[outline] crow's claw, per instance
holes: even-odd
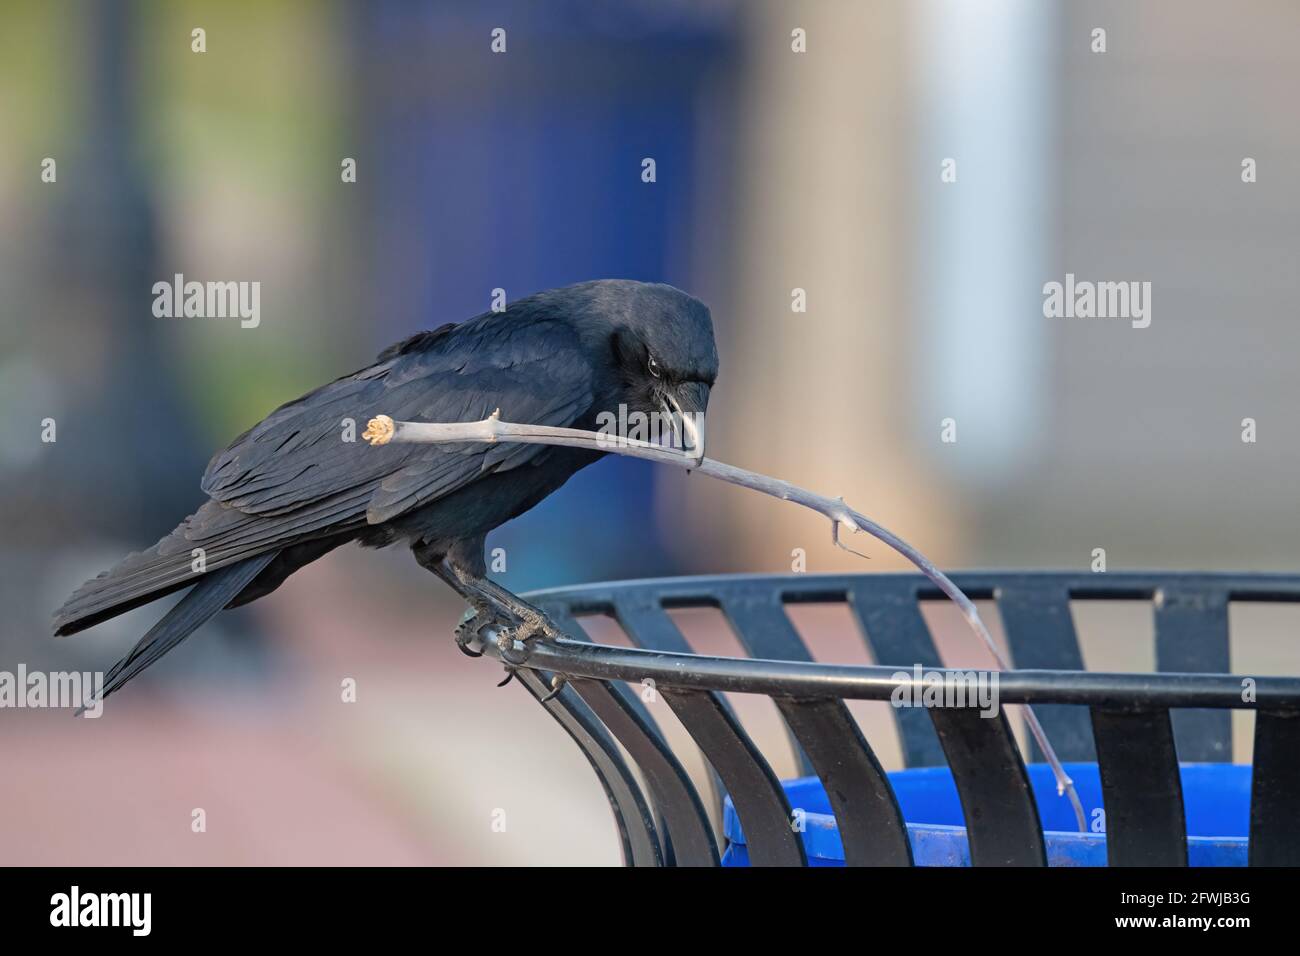
[[[510,683],[515,676],[515,670],[512,668],[507,668],[506,673],[506,677],[495,686],[499,687],[503,687]]]
[[[497,631],[496,642],[500,657],[506,665],[520,666],[526,663],[530,653],[530,635],[523,633],[523,628],[503,628]],[[522,654],[515,649],[516,642],[523,643],[523,650]]]
[[[540,699],[540,703],[546,703],[554,699],[563,689],[567,681],[563,676],[557,674],[552,677],[551,684],[552,690],[546,695]]]
[[[500,619],[493,615],[488,609],[478,608],[467,612],[455,629],[455,640],[458,647],[465,655],[474,658],[483,657],[483,652],[471,649],[469,645],[481,637],[481,633],[484,628],[491,626],[501,627]]]
[[[473,650],[468,646],[478,635],[478,628],[476,624],[480,618],[476,616],[460,623],[455,630],[455,643],[459,650],[468,657],[475,658],[482,657],[484,652]]]

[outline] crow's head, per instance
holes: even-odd
[[[683,445],[697,455],[703,453],[703,427],[710,391],[718,372],[718,357],[709,310],[702,302],[671,286],[624,280],[603,280],[582,285],[582,321],[588,334],[596,333],[595,343],[606,350],[603,358],[612,371],[616,403],[644,416],[657,416],[678,431]]]

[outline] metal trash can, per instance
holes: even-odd
[[[1291,865],[1300,863],[1300,678],[1229,675],[1229,601],[1300,602],[1300,575],[968,573],[951,577],[972,599],[996,601],[1016,669],[997,674],[1001,704],[1032,704],[1075,781],[1085,807],[1105,821],[1097,833],[1078,833],[1066,802],[1057,799],[1047,766],[1023,761],[1004,714],[969,705],[894,709],[907,769],[886,774],[844,704],[849,699],[889,700],[913,668],[961,678],[942,666],[918,603],[941,596],[921,575],[729,576],[618,582],[529,594],[573,640],[533,644],[514,672],[586,754],[608,796],[628,865]],[[1105,674],[1084,671],[1069,602],[1092,599],[1150,601],[1155,619],[1157,674]],[[784,611],[786,603],[844,602],[878,666],[818,665]],[[764,694],[775,703],[791,736],[802,779],[780,782],[723,696],[726,691]],[[700,606],[720,608],[749,658],[694,655],[667,609]],[[633,685],[649,680],[691,736],[711,768],[709,785],[697,789]],[[1253,763],[1232,765],[1231,711],[1256,711]],[[590,643],[580,618],[593,614],[613,616],[635,645],[632,649]]]

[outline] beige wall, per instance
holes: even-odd
[[[907,349],[907,198],[899,183],[901,148],[910,136],[905,106],[906,11],[902,4],[763,3],[748,5],[735,181],[736,211],[731,288],[723,293],[721,381],[710,408],[710,454],[846,500],[926,547],[943,551],[958,535],[947,506],[904,441]],[[790,570],[792,548],[805,548],[810,572],[864,567],[862,560],[832,548],[826,522],[800,509],[701,481],[692,481],[686,507],[695,533],[690,547],[704,547],[717,569]],[[872,554],[872,570],[903,566],[888,550],[860,538],[852,546]],[[792,53],[790,31],[796,26],[807,30],[808,53]],[[791,289],[807,290],[807,313],[791,313]],[[667,482],[664,501],[681,495],[682,481]]]

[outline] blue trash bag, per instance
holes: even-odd
[[[1252,770],[1249,765],[1214,763],[1180,764],[1185,817],[1188,830],[1188,856],[1190,866],[1246,866]],[[955,785],[948,767],[925,767],[888,773],[908,829],[914,860],[917,866],[971,866],[964,819]],[[1027,769],[1045,834],[1049,866],[1106,866],[1107,862],[1100,780],[1096,763],[1070,763],[1066,765],[1094,832],[1078,833],[1069,799],[1057,796],[1055,780],[1048,764],[1030,764]],[[810,866],[844,866],[844,855],[835,820],[823,788],[815,776],[782,782],[792,810],[802,810],[802,839]],[[740,822],[729,797],[724,802],[724,832],[728,845],[722,860],[724,866],[750,865]]]

